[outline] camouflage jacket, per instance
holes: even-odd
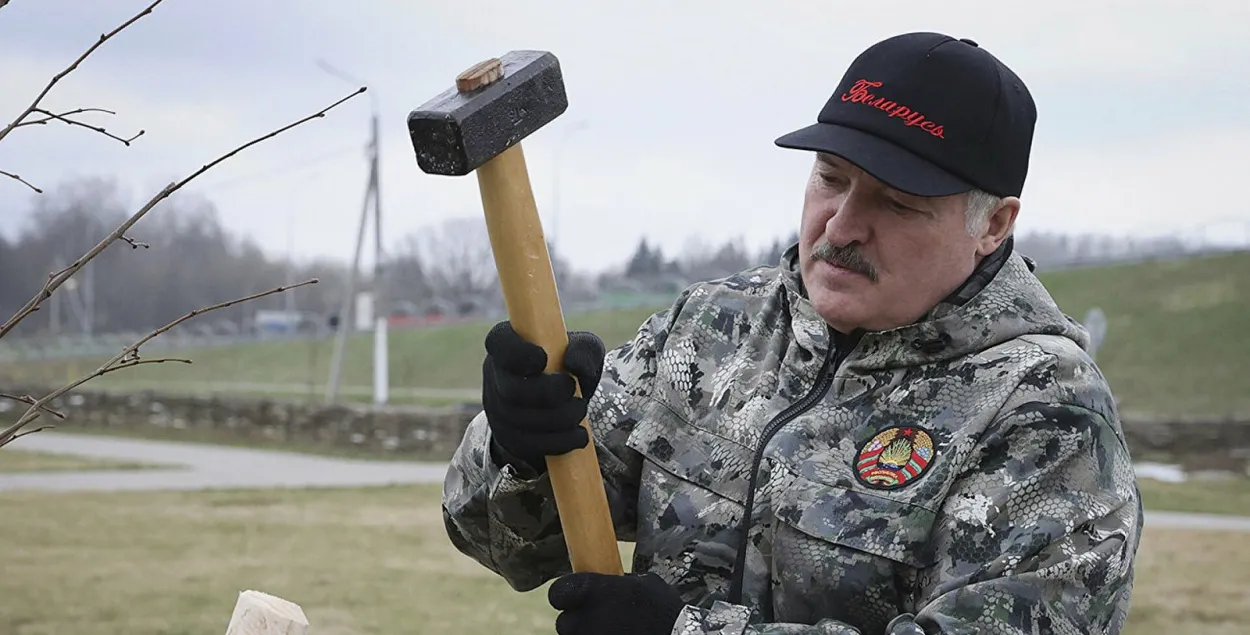
[[[672,631],[676,635],[712,634],[1117,633],[1126,620],[1142,514],[1132,466],[1108,384],[1084,350],[1088,334],[1059,310],[1022,256],[1008,252],[997,268],[911,326],[836,339],[806,300],[791,247],[780,264],[687,288],[672,306],[646,320],[633,340],[609,352],[602,381],[592,401],[590,421],[619,540],[635,542],[633,571],[655,571],[672,585],[687,603]],[[547,476],[493,463],[488,450],[490,431],[481,414],[471,422],[444,481],[444,517],[452,544],[523,591],[570,571]]]

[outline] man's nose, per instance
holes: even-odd
[[[871,206],[853,187],[841,200],[836,210],[826,222],[825,231],[825,239],[834,246],[841,247],[854,243],[867,243],[871,235]]]

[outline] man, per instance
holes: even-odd
[[[854,61],[813,125],[778,138],[777,145],[816,153],[801,216],[799,240],[777,264],[690,286],[669,309],[648,318],[632,341],[608,353],[594,334],[572,332],[565,364],[590,402],[575,399],[569,374],[542,375],[546,355],[501,323],[487,335],[482,414],[472,421],[446,478],[443,513],[455,547],[525,591],[558,577],[548,591],[560,635],[586,634],[1117,633],[1126,621],[1142,515],[1132,467],[1109,386],[1087,353],[1087,332],[1063,314],[1011,244],[1037,115],[1029,92],[1017,75],[973,42],[932,33],[911,33],[878,42]],[[636,543],[631,575],[571,574],[543,457],[586,446],[587,437],[577,423],[588,413],[619,540]]]

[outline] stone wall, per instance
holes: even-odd
[[[330,445],[382,453],[431,458],[447,458],[459,442],[467,425],[480,408],[477,404],[440,408],[404,406],[339,405],[242,397],[189,397],[148,392],[112,393],[96,390],[80,389],[59,399],[51,406],[69,417],[57,427],[181,430],[207,432],[200,438],[261,439],[301,445]],[[1220,418],[1148,417],[1126,413],[1124,427],[1135,460],[1178,462],[1192,470],[1245,471],[1250,457],[1250,416]],[[0,420],[10,420],[27,406],[0,400]],[[6,385],[0,393],[44,395],[42,390],[20,390]]]
[[[1232,472],[1243,475],[1250,475],[1250,414],[1234,415],[1223,417],[1165,417],[1137,415],[1127,412],[1123,417],[1123,425],[1134,461],[1160,461],[1180,464],[1187,472]]]
[[[319,402],[287,401],[249,397],[185,396],[147,392],[115,393],[81,388],[56,400],[49,407],[67,416],[63,421],[51,420],[60,429],[85,428],[109,428],[141,432],[145,428],[160,432],[167,439],[170,431],[188,431],[187,438],[233,440],[261,439],[289,443],[294,446],[327,445],[428,458],[448,458],[459,442],[469,422],[480,408],[476,405],[438,408],[411,406],[374,407],[370,404],[327,405]],[[0,419],[10,420],[29,406],[10,402],[0,403]],[[45,390],[21,391],[6,387],[0,392],[38,396],[50,392]]]

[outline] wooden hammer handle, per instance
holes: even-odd
[[[525,339],[542,347],[547,353],[547,372],[563,371],[562,359],[568,344],[567,333],[548,250],[532,192],[526,164],[520,144],[516,144],[476,169],[487,227],[508,315],[514,330]],[[564,455],[547,457],[546,461],[573,571],[622,575],[622,563],[592,437],[587,447]],[[580,423],[591,434],[588,420]]]

